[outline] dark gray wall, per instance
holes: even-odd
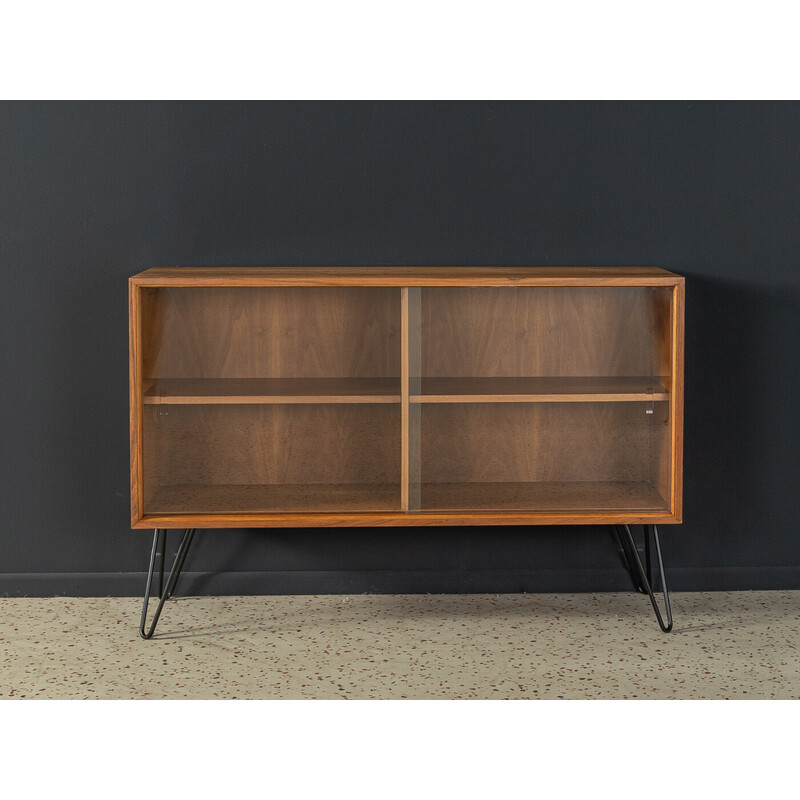
[[[0,594],[124,594],[141,592],[151,536],[129,530],[126,277],[155,265],[659,265],[687,276],[685,524],[661,529],[673,589],[800,588],[800,517],[797,506],[800,441],[800,103],[129,103],[0,103],[0,290],[2,441]],[[184,592],[534,591],[630,588],[609,528],[201,531],[188,561]]]

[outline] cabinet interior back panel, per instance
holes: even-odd
[[[665,498],[669,485],[660,479],[663,449],[668,446],[668,403],[654,403],[654,414],[646,414],[643,403],[555,403],[549,404],[503,403],[428,404],[421,411],[421,479],[423,483],[616,482],[644,482],[655,486]]]
[[[237,287],[191,288],[151,288],[144,291],[143,318],[144,323],[143,360],[144,378],[255,378],[400,377],[400,290],[396,288],[364,287],[342,288],[243,288]]]
[[[670,374],[670,289],[661,287],[537,287],[463,288],[422,288],[421,333],[422,373],[423,377],[606,376],[664,376]]]
[[[144,426],[154,434],[145,440],[144,462],[147,473],[156,484],[226,485],[271,484],[348,484],[393,483],[400,484],[400,409],[398,405],[310,404],[278,405],[196,405],[170,406],[166,415],[156,405],[145,408]]]

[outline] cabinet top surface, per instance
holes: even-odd
[[[453,267],[391,266],[387,267],[169,267],[148,269],[130,278],[133,284],[143,286],[414,286],[533,286],[675,285],[683,282],[683,277],[657,267]]]

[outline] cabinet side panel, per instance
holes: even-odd
[[[139,314],[139,339],[140,355],[139,359],[140,369],[139,381],[144,391],[146,391],[145,383],[154,376],[154,366],[159,351],[163,345],[164,334],[162,300],[164,295],[163,290],[146,287],[140,287]]]
[[[646,330],[650,352],[651,370],[649,374],[668,377],[672,375],[673,355],[672,349],[673,341],[673,295],[674,287],[653,287],[648,290],[648,326]]]
[[[683,496],[683,413],[684,395],[685,289],[685,283],[682,278],[673,290],[672,339],[673,382],[672,387],[673,424],[672,435],[672,510],[677,522],[681,522],[683,510],[682,502]]]
[[[662,408],[656,406],[650,428],[652,461],[651,471],[660,495],[672,506],[673,441],[672,434],[675,411],[673,379],[674,371],[673,346],[673,287],[655,287],[649,290],[649,321],[648,340],[651,351],[651,370],[649,374],[663,378],[663,384],[669,388],[670,403]]]
[[[139,431],[142,444],[140,473],[142,477],[140,496],[143,508],[149,513],[151,500],[169,476],[160,468],[165,462],[168,442],[158,435],[159,427],[159,416],[164,413],[169,413],[168,407],[157,405],[145,405],[141,413],[142,426]]]
[[[131,502],[131,522],[134,526],[143,515],[142,484],[141,466],[142,462],[142,451],[141,434],[142,428],[141,377],[141,347],[140,288],[129,280],[129,412],[130,434],[130,480]]]

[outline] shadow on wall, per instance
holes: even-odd
[[[747,571],[753,568],[800,566],[800,543],[789,532],[800,524],[794,497],[789,496],[792,472],[797,472],[800,431],[796,401],[800,387],[800,290],[796,287],[766,287],[696,276],[687,274],[684,490],[684,525],[669,537],[670,561],[678,567],[731,568]],[[708,589],[723,588],[710,581],[708,585],[687,588]]]

